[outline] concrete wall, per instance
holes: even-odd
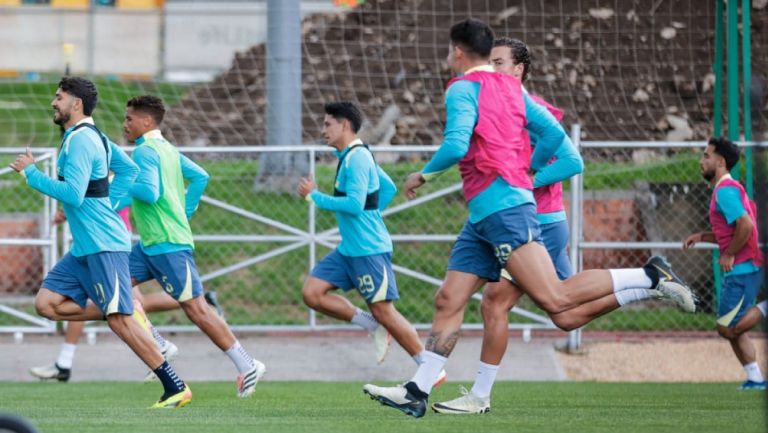
[[[92,16],[89,10],[70,10],[36,6],[5,8],[0,7],[0,70],[48,72],[63,72],[67,63],[62,45],[69,43],[74,45],[71,63],[73,73],[124,74],[155,76],[162,74],[169,79],[192,80],[207,80],[217,73],[229,67],[236,52],[266,41],[267,11],[266,0],[247,2],[169,2],[165,10],[122,10],[110,8],[95,8]],[[330,0],[309,0],[302,3],[302,16],[313,13],[339,11]]]

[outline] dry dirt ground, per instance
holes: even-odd
[[[622,381],[637,382],[644,381],[675,382],[739,382],[744,380],[744,372],[732,351],[728,342],[719,338],[673,339],[666,338],[631,341],[586,341],[584,354],[572,354],[558,353],[557,357],[569,380]],[[764,374],[768,373],[768,364],[766,355],[768,348],[765,337],[752,336],[757,348],[758,361]]]

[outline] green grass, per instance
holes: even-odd
[[[691,384],[558,382],[500,382],[495,386],[492,413],[480,416],[446,416],[428,412],[424,418],[416,420],[370,400],[361,393],[361,383],[267,382],[260,385],[252,399],[237,400],[231,383],[191,383],[195,398],[188,407],[172,411],[152,411],[145,408],[158,396],[158,386],[147,386],[136,383],[116,383],[102,382],[61,384],[11,383],[0,383],[0,409],[29,418],[44,433],[192,432],[197,433],[284,432],[289,433],[314,432],[484,432],[539,433],[543,432],[636,433],[672,432],[680,433],[725,432],[756,433],[765,431],[764,396],[758,392],[738,392],[733,384]],[[458,394],[452,383],[433,392],[433,401],[453,398]]]

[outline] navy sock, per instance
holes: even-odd
[[[159,367],[153,370],[153,371],[161,382],[164,388],[164,394],[161,401],[169,396],[183,391],[185,385],[183,381],[178,377],[173,369],[167,361],[164,361]]]
[[[415,382],[409,381],[405,386],[406,390],[412,395],[417,398],[423,399],[427,399],[429,395],[425,393],[420,389],[418,387]]]
[[[651,279],[652,283],[651,289],[656,289],[659,283],[660,278],[659,273],[659,272],[654,266],[650,265],[644,265],[643,269],[648,277]]]

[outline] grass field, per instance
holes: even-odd
[[[237,400],[231,383],[192,383],[195,398],[189,406],[175,411],[151,411],[146,408],[158,394],[159,387],[135,383],[109,382],[58,384],[0,383],[0,410],[26,416],[44,433],[132,433],[169,432],[210,433],[245,432],[440,432],[536,432],[609,432],[638,433],[667,432],[686,433],[722,432],[757,433],[766,431],[764,413],[765,401],[762,392],[738,392],[733,384],[692,384],[557,382],[499,382],[495,389],[491,414],[477,416],[445,416],[429,412],[424,418],[416,420],[368,399],[361,391],[362,383],[272,382],[261,383],[251,400]],[[433,401],[456,396],[456,385],[448,383],[433,393]]]

